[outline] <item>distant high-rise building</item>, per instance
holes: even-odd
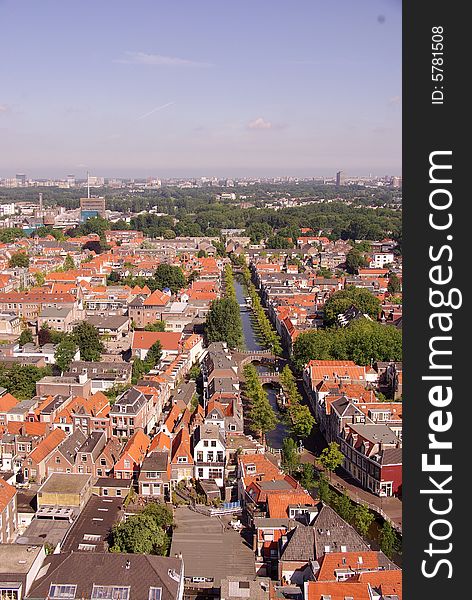
[[[26,175],[24,174],[16,174],[16,181],[17,185],[21,186],[25,186],[26,184]]]
[[[81,222],[85,221],[89,218],[95,217],[99,216],[105,218],[106,214],[105,199],[104,197],[92,197],[86,198],[81,198],[80,200]]]
[[[70,174],[68,175],[67,176],[67,182],[69,186],[70,187],[74,187],[76,183],[75,176],[74,174]]]
[[[336,185],[339,186],[343,185],[345,180],[344,172],[342,171],[338,171],[336,174]]]

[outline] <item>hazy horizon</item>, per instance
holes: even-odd
[[[57,0],[0,0],[0,18],[5,24],[0,41],[3,59],[0,69],[0,178],[22,173],[32,178],[64,178],[70,173],[82,179],[87,171],[96,176],[123,178],[222,177],[332,176],[341,169],[349,176],[401,174],[401,2],[397,0],[334,0],[329,3],[319,0],[240,2],[233,4],[210,0],[176,2],[143,0],[138,4],[123,0],[61,2]]]

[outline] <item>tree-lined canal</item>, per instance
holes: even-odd
[[[242,308],[246,304],[245,287],[236,277],[234,283],[237,300],[240,306],[240,312],[242,323],[243,332],[246,349],[252,351],[265,350],[265,347],[260,343],[254,330],[252,317],[250,309]],[[278,449],[282,449],[283,440],[290,435],[288,428],[281,420],[283,416],[280,412],[277,405],[276,399],[277,389],[272,385],[265,385],[264,387],[268,394],[269,401],[273,409],[279,420],[275,429],[267,433],[266,438],[267,444],[273,448]],[[260,371],[267,371],[267,367],[261,365],[255,367]]]

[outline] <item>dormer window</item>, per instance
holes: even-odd
[[[177,462],[180,463],[187,463],[188,461],[187,462],[187,457],[185,456],[179,456]]]

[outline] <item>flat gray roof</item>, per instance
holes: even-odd
[[[0,544],[0,579],[2,574],[9,573],[27,573],[38,555],[41,551],[43,545],[29,545],[31,546],[15,544]]]
[[[56,473],[52,473],[38,491],[38,495],[42,493],[80,493],[91,479],[91,475],[87,474],[76,474]]]

